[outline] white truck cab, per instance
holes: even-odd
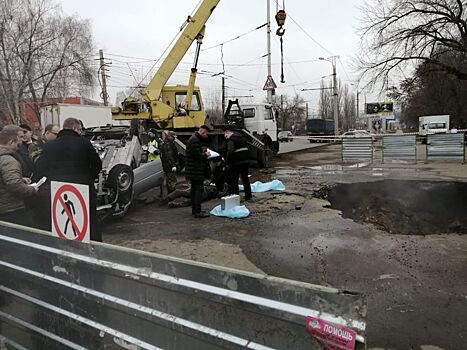
[[[448,133],[450,129],[449,125],[450,121],[450,115],[435,115],[433,116],[425,116],[419,117],[419,135],[425,137],[428,135],[444,133]]]
[[[273,142],[277,142],[277,127],[276,114],[275,110],[273,106],[269,104],[243,104],[242,108],[244,115],[244,121],[245,127],[250,133],[255,134],[262,135],[264,131],[270,136]]]

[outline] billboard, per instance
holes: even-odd
[[[366,103],[365,108],[365,113],[370,115],[374,114],[378,114],[383,115],[393,114],[393,102],[381,102],[377,103]]]

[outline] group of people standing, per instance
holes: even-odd
[[[51,181],[67,182],[88,185],[90,202],[90,231],[92,240],[102,241],[97,218],[97,196],[94,184],[102,168],[102,161],[90,141],[82,135],[82,124],[79,119],[69,118],[63,122],[62,131],[57,124],[46,125],[40,138],[35,139],[30,127],[24,124],[19,126],[7,125],[0,130],[0,220],[51,231],[51,209],[50,186]],[[210,185],[217,189],[217,193],[223,193],[227,182],[229,194],[239,194],[238,178],[242,178],[246,201],[252,198],[250,183],[248,178],[249,162],[249,153],[246,140],[231,128],[224,133],[227,143],[225,158],[217,157],[212,160],[213,168],[210,164],[211,153],[205,144],[211,130],[204,124],[188,141],[186,146],[185,169],[186,177],[191,183],[190,195],[193,217],[198,218],[209,217],[208,213],[202,210],[201,204],[205,190],[205,180],[209,179]],[[156,130],[150,129],[150,141],[149,162],[161,158],[168,193],[174,192],[177,182],[176,174],[181,170],[178,153],[175,143],[176,134],[170,130],[165,136],[164,140],[160,139]],[[41,187],[35,185],[43,176],[47,180]]]
[[[63,122],[62,130],[56,125],[51,124],[46,126],[42,135],[39,139],[34,139],[30,127],[24,124],[19,126],[7,125],[0,132],[0,220],[39,228],[47,231],[51,230],[51,212],[50,185],[51,181],[67,182],[88,185],[90,202],[90,225],[91,239],[101,241],[102,237],[98,224],[96,207],[97,199],[94,182],[102,168],[102,161],[89,140],[81,136],[82,132],[82,124],[79,119],[69,118]],[[40,187],[33,184],[44,177],[48,180]]]
[[[240,176],[241,177],[245,193],[245,200],[252,199],[251,187],[248,176],[249,164],[249,152],[246,141],[239,132],[235,132],[233,128],[225,130],[224,135],[227,142],[225,161],[219,157],[213,160],[214,166],[213,174],[211,171],[211,167],[209,163],[210,153],[206,145],[206,141],[211,130],[208,126],[202,125],[199,129],[188,141],[186,147],[186,157],[185,172],[186,178],[191,182],[191,195],[192,215],[196,218],[201,218],[208,217],[210,214],[202,210],[201,203],[203,198],[204,184],[205,179],[211,179],[211,182],[220,190],[223,186],[225,180],[228,185],[228,194],[239,194],[239,186],[238,181]]]

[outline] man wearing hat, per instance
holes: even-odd
[[[192,215],[196,218],[200,218],[209,217],[209,213],[201,210],[201,205],[204,188],[203,182],[205,178],[210,178],[210,167],[208,161],[209,154],[205,145],[205,141],[208,137],[210,129],[207,125],[202,125],[196,133],[191,136],[186,145],[186,160],[185,169],[186,177],[191,183],[191,195]]]
[[[160,147],[161,153],[161,158],[168,194],[174,191],[177,183],[177,179],[176,174],[179,169],[178,162],[178,151],[174,142],[177,134],[173,131],[168,131],[168,132]]]
[[[159,146],[162,140],[161,140],[157,131],[155,128],[151,128],[148,133],[150,140],[148,144],[148,153],[149,151],[148,160],[149,162],[152,161],[160,159],[160,153]]]

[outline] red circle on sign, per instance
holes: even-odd
[[[66,235],[61,232],[56,215],[57,203],[62,194],[67,191],[73,193],[78,199],[81,207],[83,211],[83,226],[82,230],[79,230],[78,236],[72,240],[78,241],[82,241],[84,238],[89,224],[89,220],[88,215],[86,208],[86,204],[83,197],[79,191],[72,185],[66,184],[59,188],[54,197],[52,205],[52,210],[53,216],[52,214],[53,223],[54,227],[60,238],[67,239]]]

